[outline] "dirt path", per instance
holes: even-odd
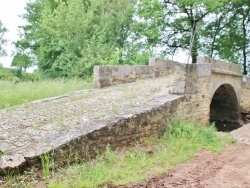
[[[221,154],[204,151],[199,153],[187,163],[178,165],[173,168],[173,169],[162,175],[156,176],[136,184],[131,184],[124,186],[114,186],[110,185],[109,187],[122,187],[127,188],[136,187],[161,188],[159,187],[176,188],[241,188],[250,188],[250,143],[239,142],[232,145],[227,148]]]

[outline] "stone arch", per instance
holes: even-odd
[[[237,95],[233,87],[229,84],[221,84],[217,89],[213,95],[210,105],[210,123],[215,123],[216,128],[220,131],[231,131],[240,127],[239,120],[239,104],[238,100]]]

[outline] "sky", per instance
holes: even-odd
[[[0,0],[0,19],[3,24],[8,30],[8,31],[5,35],[5,39],[9,40],[8,41],[7,46],[5,46],[6,51],[7,49],[8,56],[6,57],[0,57],[0,64],[1,62],[4,67],[10,67],[12,60],[13,57],[11,56],[14,50],[15,49],[13,44],[12,43],[19,39],[18,32],[18,26],[25,25],[26,22],[18,16],[25,13],[25,9],[26,3],[30,1],[28,0]]]

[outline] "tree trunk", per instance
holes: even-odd
[[[196,63],[197,62],[198,50],[198,38],[196,32],[197,32],[196,29],[197,29],[196,26],[196,22],[194,21],[192,21],[192,29],[190,43],[190,52],[192,60],[192,64]]]
[[[246,49],[246,40],[247,36],[246,31],[245,19],[245,15],[243,15],[242,25],[243,33],[243,74],[246,75],[247,75],[247,64]]]

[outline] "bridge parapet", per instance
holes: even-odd
[[[236,76],[242,77],[242,67],[239,65],[238,65],[224,61],[217,60],[206,56],[199,56],[197,59],[197,63],[199,64],[206,63],[210,63],[211,65],[211,71],[215,73],[226,74]]]
[[[101,88],[119,84],[133,82],[137,80],[135,79],[142,78],[153,78],[155,77],[155,73],[154,69],[156,69],[152,66],[148,66],[147,65],[143,66],[95,66],[94,69],[94,87],[97,88]]]
[[[149,65],[129,66],[95,66],[94,69],[94,87],[97,88],[101,88],[110,86],[124,83],[128,83],[136,81],[137,79],[154,78],[161,77],[174,72],[175,64],[176,66],[177,62],[155,58],[150,58],[149,61]]]
[[[139,66],[96,66],[94,69],[94,87],[99,88],[106,87],[119,84],[133,82],[140,78],[155,78],[163,76],[170,74],[177,74],[177,77],[183,77],[179,79],[186,83],[186,74],[192,77],[199,77],[210,76],[211,73],[224,75],[228,75],[236,77],[242,77],[242,70],[241,66],[230,63],[223,61],[213,59],[209,57],[203,56],[197,57],[197,64],[184,64],[169,60],[165,60],[156,58],[149,58],[149,65]],[[178,83],[178,84],[182,89],[185,85]],[[192,80],[196,80],[196,78]]]

